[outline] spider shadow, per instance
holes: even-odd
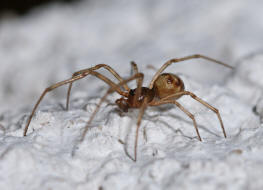
[[[163,115],[177,119],[189,124],[193,125],[193,124],[192,120],[188,119],[187,121],[186,117],[188,116],[184,117],[169,113],[167,114],[160,114],[150,115],[146,112],[149,108],[156,112],[162,113],[166,113],[173,109],[177,109],[179,108],[173,105],[162,105],[164,106],[150,107],[146,108],[143,118],[144,119],[151,121],[155,121],[160,122],[176,133],[177,132],[181,133],[184,136],[188,138],[193,138],[188,136],[187,136],[179,129],[174,129],[174,127],[173,127],[166,122],[162,120],[159,119],[155,120],[161,116],[165,116]],[[211,134],[217,137],[221,137],[221,136],[204,126],[197,123],[198,128],[199,128],[205,131],[206,132]],[[110,114],[106,115],[108,116],[113,112],[117,113],[118,115],[122,117],[128,115],[128,114],[124,112],[117,107],[108,113]],[[106,107],[111,106],[116,106],[116,103],[109,100],[110,99],[105,99]],[[86,104],[81,108],[86,111],[86,108],[87,104]],[[63,110],[63,106],[61,103],[60,105]],[[95,96],[91,98],[97,98]],[[130,127],[133,124],[129,124]],[[194,125],[193,128],[194,130]]]
[[[193,132],[195,131],[193,123],[191,119],[187,119],[186,120],[187,116],[184,117],[174,114],[168,112],[172,109],[178,109],[176,106],[172,105],[164,105],[166,106],[150,107],[146,109],[142,119],[145,120],[156,123],[158,122],[167,127],[167,128],[175,133],[179,133],[182,136],[186,138],[191,140],[194,139],[198,139],[197,136],[194,137],[186,135],[181,129],[176,128],[167,122],[163,119],[160,117],[164,116],[173,118],[179,121],[183,121],[183,122],[193,126]],[[112,114],[117,114],[121,117],[127,116],[128,117],[132,117],[127,126],[124,142],[123,141],[119,139],[119,142],[124,145],[123,148],[125,153],[127,157],[134,161],[136,161],[133,157],[129,150],[129,148],[128,143],[132,133],[133,136],[135,136],[135,132],[133,135],[134,130],[132,130],[134,126],[134,120],[138,121],[137,120],[137,116],[138,118],[139,111],[131,111],[134,113],[126,113],[121,110],[117,107],[115,107],[106,114],[106,118],[109,118],[104,122],[108,123],[110,118],[115,116],[109,116]],[[212,134],[217,137],[221,137],[219,135],[214,132],[210,130],[204,126],[197,123],[198,127],[199,128],[200,128],[208,133]],[[110,106],[116,106],[116,104],[111,101],[107,99],[105,100],[106,106],[103,108]],[[146,112],[150,109],[151,109],[155,112],[159,112],[156,114],[150,114]],[[86,108],[87,104],[86,104],[81,108],[86,111]],[[73,150],[73,155],[74,155],[76,150]],[[62,105],[61,103],[61,107],[63,108]],[[76,146],[74,149],[77,148]],[[96,102],[95,105],[97,105]]]
[[[117,114],[120,116],[118,117],[123,117],[127,116],[128,117],[132,117],[132,118],[127,125],[128,127],[126,128],[124,141],[123,141],[120,139],[118,139],[121,144],[123,145],[123,149],[127,157],[133,161],[136,162],[135,158],[133,158],[133,156],[129,153],[128,146],[129,139],[130,135],[128,134],[132,134],[131,131],[132,133],[132,128],[134,124],[134,122],[133,118],[137,117],[134,115],[135,113],[134,111],[131,115],[131,113],[126,113],[121,110],[117,107],[116,107],[107,114],[107,118],[109,118],[111,114]],[[117,104],[111,103],[109,104],[111,105],[115,105]],[[108,122],[108,121],[109,120],[105,121]]]
[[[194,125],[192,121],[193,120],[188,119],[188,120],[184,117],[173,114],[170,114],[170,113],[165,116],[170,117],[171,117],[193,126],[193,130],[195,131],[194,129]],[[159,119],[156,119],[156,122],[159,122],[163,124],[173,131],[176,132],[178,132],[179,131],[182,135],[186,137],[190,138],[192,138],[185,135],[184,134],[180,129],[174,129],[174,127],[173,127],[169,124],[163,120]],[[219,135],[213,131],[209,129],[203,125],[201,125],[197,123],[197,126],[198,128],[203,130],[204,131],[217,137],[220,137],[220,135]],[[149,116],[153,118],[154,121],[154,118],[157,118],[161,116],[157,114],[152,116]],[[198,136],[194,137],[197,138],[197,137]]]
[[[181,129],[176,129],[173,127],[168,123],[158,118],[160,115],[161,114],[149,115],[146,110],[146,112],[144,114],[143,119],[152,122],[156,123],[157,122],[161,123],[167,127],[172,131],[175,133],[179,133],[184,137],[185,137],[189,139],[193,139],[193,137],[190,137],[184,134]],[[126,155],[126,156],[130,158],[131,160],[136,161],[133,157],[131,153],[130,154],[128,146],[129,147],[128,143],[131,136],[131,135],[134,136],[136,135],[131,133],[135,131],[131,129],[134,127],[134,119],[131,119],[128,124],[128,128],[126,132],[124,142],[121,140],[119,140],[120,143],[124,145],[123,148]],[[128,116],[128,115],[131,116],[132,115],[132,117],[137,119],[138,114],[138,112],[133,112],[133,114],[127,114],[122,112],[120,109],[116,108],[112,111],[116,113],[121,117]],[[174,117],[178,119],[182,120],[186,122],[190,123],[192,122],[188,121],[181,117],[179,116],[177,116],[170,114]],[[161,110],[166,110],[167,108],[163,109]],[[146,127],[144,126],[143,126],[144,128]],[[137,115],[135,115],[136,113]],[[196,136],[195,138],[197,138]],[[134,144],[133,146],[135,146]],[[147,143],[147,140],[146,141]]]
[[[196,136],[193,137],[185,134],[181,129],[179,129],[165,121],[165,120],[161,118],[163,116],[170,117],[188,124],[193,126],[193,134],[195,131],[194,126],[192,121],[191,119],[187,119],[187,116],[185,117],[178,115],[170,113],[167,113],[169,110],[177,108],[172,105],[170,107],[169,105],[167,106],[154,107],[155,111],[161,113],[161,114],[151,114],[147,113],[147,108],[143,116],[143,120],[147,120],[151,122],[158,123],[156,122],[160,123],[165,126],[170,130],[175,133],[178,133],[182,136],[188,139],[192,140],[193,139],[197,139],[198,141],[198,137]],[[132,128],[134,125],[134,121],[133,117],[137,119],[138,113],[139,112],[135,112],[132,115],[133,118],[130,121],[128,125],[128,129],[127,129],[124,142],[120,140],[119,140],[121,144],[123,144],[124,151],[125,153],[131,160],[135,161],[135,160],[129,152],[128,145],[127,141],[128,143],[130,136],[131,132],[133,131]],[[197,123],[198,128],[203,130],[204,131],[217,137],[220,138],[221,136],[204,126]],[[113,113],[117,114],[121,117],[128,116],[129,114],[123,112],[118,108],[113,109],[109,114]],[[113,102],[111,105],[115,105]],[[162,114],[163,113],[167,112],[166,113],[168,114]]]

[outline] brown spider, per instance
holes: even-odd
[[[164,104],[174,104],[180,108],[183,112],[191,118],[199,140],[202,141],[196,122],[194,115],[187,111],[179,102],[175,101],[184,95],[188,95],[205,106],[213,111],[217,115],[225,138],[226,138],[226,134],[222,120],[218,109],[215,108],[195,95],[191,92],[185,90],[183,81],[176,75],[169,73],[162,73],[167,67],[173,63],[192,59],[201,58],[233,69],[233,67],[221,62],[203,55],[196,54],[184,57],[172,59],[166,62],[155,74],[150,83],[149,87],[142,87],[142,84],[144,75],[138,71],[137,65],[133,62],[131,62],[135,74],[131,77],[125,80],[113,69],[109,66],[104,64],[100,64],[88,69],[81,70],[74,73],[70,79],[59,82],[45,89],[35,105],[30,116],[29,117],[24,132],[24,136],[26,136],[29,125],[34,114],[39,104],[47,92],[51,91],[56,88],[69,83],[69,87],[67,95],[66,109],[68,110],[69,104],[69,100],[72,84],[73,82],[83,78],[88,75],[92,75],[106,82],[110,87],[109,89],[101,99],[86,125],[80,141],[82,143],[90,124],[98,111],[102,103],[110,93],[115,91],[124,97],[116,100],[116,103],[122,111],[127,112],[129,108],[138,108],[140,109],[137,122],[136,135],[134,149],[134,161],[136,161],[137,155],[137,147],[139,127],[145,110],[147,106],[158,106]],[[103,75],[95,71],[100,68],[105,68],[119,80],[119,84],[116,84]],[[127,84],[129,82],[136,79],[137,85],[137,89],[130,89]]]

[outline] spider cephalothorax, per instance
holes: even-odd
[[[121,109],[125,112],[127,112],[129,108],[140,108],[142,105],[145,98],[147,98],[147,103],[151,102],[154,99],[155,95],[154,89],[150,89],[146,87],[142,87],[141,89],[141,93],[139,97],[136,97],[136,93],[137,87],[136,89],[132,89],[129,91],[128,98],[121,98],[116,100],[116,103],[119,107]]]
[[[143,78],[143,74],[138,72],[137,66],[134,62],[130,62],[135,73],[133,76],[125,80],[113,69],[109,66],[104,64],[100,64],[93,67],[75,72],[70,79],[59,82],[45,89],[35,105],[29,118],[28,119],[24,132],[24,136],[26,136],[29,125],[36,110],[39,104],[48,91],[49,92],[56,88],[69,83],[69,87],[67,97],[66,109],[68,109],[70,93],[73,82],[81,79],[89,75],[92,75],[102,80],[110,86],[109,90],[105,94],[101,99],[89,120],[82,135],[81,140],[82,142],[92,121],[99,109],[102,103],[110,93],[115,92],[119,93],[122,97],[116,100],[116,103],[123,112],[127,112],[129,108],[139,108],[140,110],[137,122],[136,134],[134,150],[134,159],[136,162],[137,154],[138,133],[140,125],[145,109],[149,106],[158,106],[164,104],[173,104],[180,108],[183,112],[191,118],[197,134],[198,139],[201,141],[201,139],[194,115],[187,111],[179,102],[175,101],[183,95],[188,95],[205,106],[216,114],[220,123],[225,138],[226,134],[220,114],[218,110],[206,102],[199,98],[191,92],[185,90],[183,81],[176,75],[169,73],[162,73],[167,67],[173,63],[192,59],[201,58],[230,68],[234,68],[221,62],[203,55],[196,54],[167,61],[156,73],[153,77],[148,87],[142,87]],[[115,76],[119,81],[118,85],[105,76],[95,71],[103,67]],[[137,83],[137,88],[131,90],[126,83],[136,79]]]

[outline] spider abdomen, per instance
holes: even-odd
[[[169,73],[164,73],[160,75],[159,76],[156,80],[155,80],[153,88],[155,91],[157,97],[161,99],[170,95],[176,94],[176,93],[184,91],[184,84],[182,80],[176,75]],[[179,97],[175,97],[175,99],[177,99],[181,96],[177,96]]]

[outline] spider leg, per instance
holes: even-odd
[[[95,66],[90,68],[81,70],[74,73],[73,72],[72,78],[78,75],[83,75],[81,74],[88,73],[90,71],[94,71],[99,69],[102,68],[106,69],[107,70],[115,76],[119,81],[120,82],[124,81],[123,80],[122,76],[121,78],[120,76],[113,68],[105,64],[99,64]],[[69,85],[68,91],[67,93],[66,106],[66,110],[68,110],[69,106],[70,92],[71,94],[72,85],[72,81]],[[123,86],[126,91],[129,91],[130,89],[127,84],[124,83]]]
[[[225,138],[227,137],[224,126],[221,116],[218,109],[212,106],[203,100],[198,97],[193,93],[188,91],[182,91],[184,92],[179,92],[175,94],[168,96],[162,99],[163,101],[171,99],[177,96],[184,95],[188,95],[190,96],[197,101],[208,108],[209,109],[213,111],[217,116],[219,121]]]
[[[139,77],[141,78],[137,78],[136,81],[137,87],[135,93],[135,100],[138,100],[138,102],[141,94],[143,79],[145,77]],[[138,68],[135,62],[131,62],[132,68],[134,69],[135,73],[138,73]]]
[[[189,95],[194,99],[206,107],[214,112],[217,116],[221,126],[225,139],[227,137],[226,134],[223,122],[220,114],[218,109],[212,106],[203,100],[198,97],[193,93],[188,91],[185,91],[185,95]]]
[[[137,64],[133,61],[131,61],[132,70],[132,74],[137,74],[139,72],[138,69]]]
[[[139,72],[138,69],[137,64],[133,61],[131,61],[132,73],[132,75],[138,73]],[[140,79],[136,79],[137,87],[138,85],[139,80],[138,82],[138,80]]]
[[[158,69],[154,66],[150,64],[148,64],[146,68],[149,69],[154,70],[152,71],[157,71]]]
[[[54,89],[66,84],[70,83],[74,83],[73,82],[81,79],[85,77],[90,74],[97,77],[98,78],[102,80],[106,83],[111,86],[111,88],[117,92],[121,95],[127,97],[128,95],[128,93],[123,91],[119,88],[119,86],[114,83],[109,79],[101,74],[97,72],[91,70],[87,72],[73,77],[73,78],[68,79],[57,83],[45,89],[35,105],[27,122],[26,126],[24,130],[24,135],[25,137],[30,123],[35,112],[38,106],[46,94]]]
[[[136,131],[135,141],[134,150],[134,159],[135,163],[137,159],[137,152],[138,138],[139,130],[142,118],[144,114],[145,110],[146,109],[148,104],[147,101],[147,97],[146,97],[143,102],[142,107],[141,105],[140,111],[138,117]]]
[[[194,115],[192,114],[183,107],[180,103],[175,100],[162,100],[162,99],[159,101],[154,101],[149,104],[149,106],[158,106],[164,104],[174,104],[182,110],[186,115],[192,119],[197,135],[199,140],[202,141],[197,125]]]
[[[233,67],[220,61],[214,59],[203,55],[197,54],[193,54],[195,55],[186,56],[181,58],[177,58],[171,59],[165,63],[164,64],[156,73],[150,83],[149,88],[152,89],[155,81],[158,77],[167,67],[173,63],[184,61],[192,59],[197,59],[199,58],[207,60],[212,62],[215,63],[222,65],[229,68],[233,69]]]
[[[95,109],[86,125],[83,133],[82,134],[80,141],[81,142],[83,141],[88,130],[90,125],[96,114],[99,110],[100,107],[105,100],[108,95],[113,92],[116,91],[113,87],[109,88],[108,90],[100,100]],[[142,78],[145,76],[141,73],[136,73],[136,74],[125,80],[124,80],[116,85],[118,87],[123,86],[121,85],[126,84],[131,81],[135,79]]]
[[[142,118],[144,114],[144,112],[147,106],[148,102],[148,98],[146,96],[144,99],[141,107],[140,110],[138,117],[136,131],[135,141],[134,150],[134,159],[135,163],[137,159],[137,152],[138,138],[139,130]],[[137,79],[137,87],[135,93],[135,99],[139,101],[139,99],[141,92],[143,80],[143,77]],[[135,66],[135,72],[137,66],[135,64],[136,68]]]

